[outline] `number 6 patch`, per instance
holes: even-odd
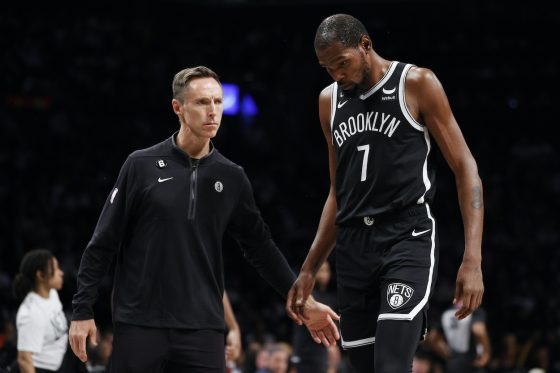
[[[157,161],[156,162],[156,166],[161,169],[166,167],[167,166],[167,162],[165,160],[161,159]]]

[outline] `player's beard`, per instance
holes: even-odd
[[[359,83],[356,84],[353,88],[349,90],[345,90],[344,92],[347,96],[356,97],[359,95],[364,93],[370,89],[370,75],[371,69],[368,65],[364,56],[361,56],[361,64],[360,69],[362,73],[362,77]]]
[[[357,94],[362,94],[364,93],[371,88],[370,85],[370,77],[371,69],[369,65],[368,65],[364,56],[362,54],[361,59],[361,64],[362,78],[360,82],[356,85]]]

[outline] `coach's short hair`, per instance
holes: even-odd
[[[364,25],[357,19],[351,15],[343,14],[335,14],[324,19],[319,26],[315,35],[314,46],[316,50],[321,50],[326,48],[339,41],[344,47],[349,48],[357,47],[360,40],[363,35],[370,37]]]
[[[214,78],[219,84],[220,82],[218,75],[212,70],[204,66],[198,66],[194,67],[188,68],[182,70],[175,74],[172,85],[173,94],[173,98],[183,102],[183,93],[185,89],[191,80],[199,78],[208,78],[206,77]]]

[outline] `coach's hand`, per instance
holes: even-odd
[[[242,349],[241,334],[239,329],[233,329],[228,332],[226,339],[226,343],[225,354],[226,361],[235,361],[239,358]]]
[[[458,271],[456,283],[455,295],[454,297],[453,304],[460,304],[460,309],[454,314],[459,320],[463,319],[469,315],[481,305],[484,289],[480,262],[476,263],[471,263],[467,261],[463,261]]]
[[[90,342],[93,346],[97,346],[97,338],[96,333],[97,331],[95,323],[93,319],[87,320],[76,320],[72,321],[70,325],[69,336],[69,342],[72,350],[77,357],[83,362],[87,362],[86,343],[87,338],[89,336]]]
[[[286,309],[288,316],[301,326],[306,318],[305,311],[305,305],[314,286],[315,280],[314,276],[306,272],[301,272],[288,293],[286,303]]]

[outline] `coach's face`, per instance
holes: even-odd
[[[197,137],[209,139],[215,137],[219,128],[221,122],[223,111],[223,91],[221,85],[213,78],[196,78],[189,82],[184,91],[183,102],[174,99],[172,103],[174,111],[178,116],[182,127],[189,131]]]

